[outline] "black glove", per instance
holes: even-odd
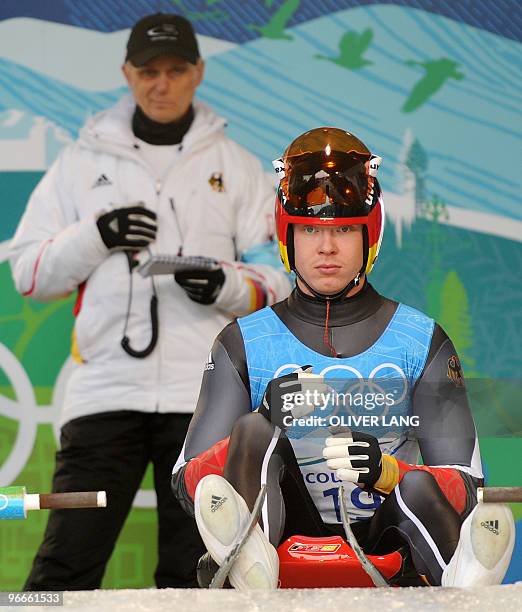
[[[222,287],[225,281],[225,275],[221,267],[213,270],[195,270],[181,271],[174,274],[175,281],[185,290],[189,298],[194,301],[206,305],[213,304],[217,298]]]
[[[371,488],[379,479],[382,472],[382,453],[380,449],[378,440],[372,435],[360,432],[352,432],[348,430],[326,439],[326,444],[323,450],[323,456],[327,461],[327,466],[334,471],[340,480],[367,485]]]
[[[299,399],[307,399],[307,392],[314,392],[323,393],[326,389],[323,376],[311,374],[312,366],[306,365],[301,367],[299,372],[294,372],[271,380],[266,387],[261,405],[257,411],[284,431],[292,425],[292,420],[301,418],[313,412],[316,407],[311,403],[304,403]]]
[[[141,206],[134,206],[125,208],[118,208],[111,211],[100,216],[97,221],[97,225],[102,239],[107,248],[111,250],[139,250],[147,246],[155,240],[157,230],[156,217],[156,213]]]

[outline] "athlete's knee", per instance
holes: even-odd
[[[428,508],[435,504],[444,503],[448,503],[438,485],[437,481],[431,473],[421,470],[413,470],[405,473],[399,485],[400,495],[407,504],[414,504],[417,509]]]
[[[423,470],[415,469],[405,473],[400,483],[401,492],[406,490],[413,489],[417,491],[422,490],[431,490],[433,487],[438,488],[437,482],[432,474]]]
[[[250,413],[239,418],[234,425],[231,434],[231,440],[244,446],[251,446],[252,442],[258,439],[264,440],[272,438],[274,431],[274,427],[265,417],[258,413]]]
[[[173,474],[171,482],[171,487],[175,496],[186,511],[193,516],[193,510],[192,503],[197,485],[202,478],[210,474],[214,474],[223,475],[224,468],[227,458],[228,452],[229,438],[225,438],[215,443],[209,448],[190,460]]]
[[[256,457],[262,453],[263,456],[274,434],[274,426],[261,415],[257,413],[252,413],[247,415],[244,415],[237,420],[231,432],[230,441],[229,453],[233,453],[236,459],[242,458],[246,460],[250,457]]]

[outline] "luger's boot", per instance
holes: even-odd
[[[195,517],[200,534],[212,558],[220,566],[232,549],[243,529],[250,519],[250,512],[244,500],[227,480],[220,476],[211,474],[205,477],[198,483],[195,494]],[[229,579],[232,586],[240,590],[251,589],[276,589],[278,584],[279,562],[277,552],[264,534],[259,525],[256,525],[243,547],[229,574]]]
[[[501,584],[509,565],[514,546],[515,534],[515,528],[512,512],[507,505],[501,504],[479,503],[462,524],[459,541],[455,552],[443,573],[442,580],[442,586],[466,587]]]

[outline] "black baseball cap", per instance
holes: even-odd
[[[181,57],[191,63],[196,64],[200,56],[197,40],[191,22],[179,15],[157,13],[143,18],[135,24],[129,36],[125,61],[128,61],[137,67],[142,66],[155,57],[162,55],[175,55]]]

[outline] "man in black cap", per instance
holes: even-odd
[[[171,472],[182,445],[196,401],[204,365],[214,337],[229,320],[285,298],[290,288],[286,273],[269,265],[247,263],[270,237],[274,194],[258,160],[224,134],[225,121],[193,97],[205,71],[192,25],[181,16],[158,14],[142,18],[131,31],[123,71],[131,92],[111,108],[89,119],[77,141],[65,149],[34,191],[11,246],[11,264],[16,285],[20,293],[48,301],[78,290],[72,354],[77,364],[68,382],[61,414],[61,447],[57,454],[52,491],[107,490],[108,508],[104,510],[51,511],[45,536],[25,586],[27,590],[75,590],[99,588],[106,565],[149,463],[153,463],[159,522],[159,559],[154,578],[158,587],[195,586],[195,564],[203,549],[193,520],[184,513],[170,493]],[[192,268],[146,279],[136,273],[136,263],[153,253],[212,257],[217,265]]]
[[[134,131],[146,130],[156,123],[156,128],[165,141],[151,144],[167,144],[170,139],[165,128],[170,124],[182,122],[183,127],[190,125],[194,117],[192,102],[195,92],[203,77],[204,65],[199,53],[198,45],[190,22],[180,16],[156,14],[145,18],[138,22],[132,31],[127,46],[127,53],[123,71],[137,104],[133,122]]]

